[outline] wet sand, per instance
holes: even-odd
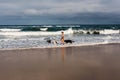
[[[106,45],[87,46],[78,47],[56,48],[38,49],[10,50],[1,50],[0,53],[0,80],[120,80],[120,44],[108,44]]]

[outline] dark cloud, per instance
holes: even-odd
[[[120,16],[119,18],[120,10],[120,4],[119,6],[120,1],[118,0],[28,0],[0,0],[0,24],[42,24],[57,23],[78,23],[82,24],[93,23],[104,23],[102,24],[109,23],[120,23]]]
[[[17,24],[17,25],[22,24],[20,25],[39,24],[37,25],[42,24],[119,24],[120,22],[120,16],[119,14],[115,14],[101,13],[80,13],[75,15],[69,16],[62,16],[64,15],[55,16],[51,15],[50,17],[50,15],[46,16],[48,15],[44,16],[28,16],[24,17],[20,16],[12,16],[0,17],[1,18],[3,19],[0,19],[1,24],[11,25],[12,23],[12,25]]]

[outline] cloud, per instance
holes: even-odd
[[[40,15],[34,16],[27,16],[23,17],[19,16],[4,16],[0,17],[0,24],[5,25],[32,25],[37,24],[35,25],[39,24],[37,25],[44,24],[119,24],[120,22],[120,15],[118,14],[108,13],[110,14],[106,13],[78,13],[80,14],[76,14],[71,16],[62,16],[64,15],[60,16],[55,15],[57,16],[52,15],[54,16],[45,15],[47,16],[38,16]]]
[[[22,0],[18,1],[13,0],[9,1],[10,0],[5,0],[5,1],[0,3],[0,9],[2,9],[1,13],[0,14],[1,15],[7,15],[3,13],[14,13],[13,15],[17,14],[20,15],[58,15],[62,14],[61,15],[65,14],[66,15],[79,13],[92,12],[92,13],[97,12],[107,12],[111,13],[114,12],[118,12],[120,11],[118,2],[120,2],[119,0],[111,0],[111,2],[108,0],[104,1],[106,0],[60,0],[62,1],[56,0],[28,0],[30,1],[26,0]]]
[[[32,9],[28,9],[24,11],[24,13],[30,15],[30,14],[34,15],[38,15],[51,14],[49,15],[63,14],[65,15],[78,13],[89,12],[97,12],[101,11],[100,7],[101,9],[101,5],[97,4],[84,3],[84,2],[79,3],[75,2],[74,3],[72,2],[68,2],[70,3],[65,3],[59,4],[57,5],[52,4],[52,6],[49,5],[45,5],[49,7],[50,8],[42,9],[34,9],[36,8]],[[54,5],[54,8],[53,6]]]
[[[58,3],[60,2],[56,2],[50,3],[51,2],[47,3],[49,2],[44,3],[44,1],[42,4],[38,4],[41,6],[38,6],[41,8],[35,8],[34,9],[35,5],[31,10],[30,8],[25,10],[24,11],[25,14],[28,15],[26,14],[31,15],[29,14],[36,15],[47,15],[45,14],[50,15],[48,14],[53,15],[61,15],[59,14],[64,15],[66,15],[79,13],[88,12],[102,12],[103,10],[103,6],[99,4],[99,0],[94,2],[93,0],[91,1],[85,0],[87,1],[73,1],[75,2],[72,1],[68,2],[70,1],[66,2],[62,2]],[[45,7],[43,8],[40,7]]]
[[[40,23],[44,23],[44,22],[48,23],[52,23],[56,22],[57,23],[73,23],[71,22],[78,23],[97,23],[96,21],[104,23],[106,22],[107,23],[112,22],[117,23],[119,22],[115,19],[120,20],[119,16],[120,12],[120,4],[119,6],[120,1],[118,0],[16,0],[0,0],[0,21],[4,23],[13,23],[15,20],[17,24],[28,23],[36,23],[36,22]],[[108,21],[103,21],[106,20]],[[80,20],[81,19],[83,20]],[[90,21],[91,20],[93,21]]]

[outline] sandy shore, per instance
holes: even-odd
[[[38,49],[34,49],[14,50],[0,50],[0,80],[120,80],[120,44],[108,44],[104,45],[89,46],[77,47],[72,47],[54,48]]]

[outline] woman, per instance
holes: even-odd
[[[61,43],[64,44],[64,32],[60,32],[62,33],[61,38]]]

